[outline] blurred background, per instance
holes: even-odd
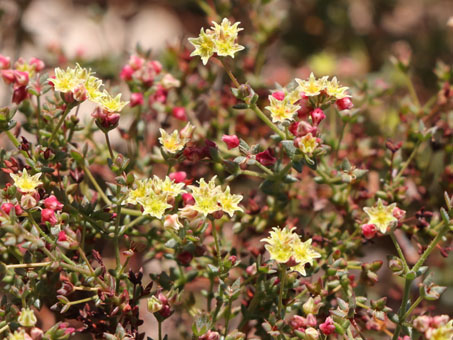
[[[210,8],[215,7],[219,15],[231,17],[249,32],[257,32],[250,38],[263,43],[266,53],[259,53],[257,72],[270,87],[276,82],[285,84],[295,77],[306,77],[312,70],[317,76],[335,75],[348,85],[374,77],[378,86],[387,87],[385,79],[392,79],[397,82],[399,76],[391,62],[397,59],[410,64],[415,88],[422,103],[438,91],[434,71],[437,62],[453,63],[453,0],[277,0],[273,1],[237,0],[179,0],[157,1],[125,0],[0,0],[0,53],[13,59],[36,57],[43,59],[48,66],[63,65],[71,61],[82,60],[93,68],[104,79],[117,79],[122,66],[138,44],[145,49],[151,49],[156,56],[168,47],[182,44],[187,47],[187,37],[196,36],[202,26],[207,26],[209,20],[216,19]],[[451,271],[443,271],[440,276],[442,284],[451,286],[443,296],[441,312],[448,313],[453,309],[453,295]],[[148,336],[155,336],[154,319],[147,315],[144,329]],[[0,106],[9,104],[10,96],[2,82],[0,86]],[[398,114],[396,120],[390,121],[387,132],[390,136],[396,131],[391,128],[398,124]],[[367,255],[372,260],[384,255],[378,251]],[[164,324],[170,330],[179,321],[174,319]],[[54,321],[49,311],[49,325]],[[130,95],[124,90],[125,100]],[[385,292],[389,287],[381,287]],[[247,41],[241,43],[247,46]]]

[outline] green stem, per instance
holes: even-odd
[[[336,146],[335,153],[335,158],[338,158],[338,153],[340,149],[341,143],[344,136],[345,131],[347,124],[345,121],[342,126],[338,142]]]
[[[403,320],[406,320],[417,306],[423,301],[423,297],[421,296],[419,296],[416,300],[410,307],[407,311],[403,316]]]
[[[287,272],[286,267],[285,265],[281,265],[280,272],[280,287],[278,299],[278,314],[281,319],[285,318],[284,317],[283,304],[283,296],[286,283]]]
[[[215,244],[216,253],[217,261],[217,265],[219,268],[219,272],[222,273],[222,262],[220,250],[220,245],[217,233],[216,227],[214,221],[214,219],[211,219],[212,227],[212,233],[214,238]]]
[[[409,75],[410,74],[405,73],[406,77],[407,86],[410,94],[414,102],[416,103],[417,107],[418,108],[422,107],[421,106],[419,99],[412,81]]]
[[[393,232],[390,232],[390,236],[394,244],[398,254],[403,264],[404,272],[405,273],[407,274],[409,272],[409,268],[407,263],[403,252]]]
[[[412,152],[409,157],[400,170],[394,180],[394,183],[397,183],[412,160],[415,156],[421,143],[419,141],[414,148]]]
[[[224,337],[225,339],[228,333],[228,329],[230,318],[232,302],[231,298],[229,298],[228,304],[226,312],[227,313],[226,317],[225,326]]]
[[[413,268],[412,271],[416,272],[424,263],[428,257],[435,248],[440,241],[443,236],[448,229],[448,223],[444,223],[444,227],[440,230],[434,239],[433,239],[428,247],[416,263]]]
[[[67,104],[66,108],[57,124],[54,129],[48,141],[48,145],[51,145],[51,143],[55,137],[57,133],[58,129],[59,130],[67,116],[73,107],[71,104]]]
[[[397,326],[393,335],[393,336],[392,340],[397,340],[401,331],[402,325],[404,321],[403,317],[406,313],[406,311],[407,303],[409,299],[410,287],[413,281],[414,280],[408,279],[406,278],[403,296],[400,308],[398,315],[398,321]]]
[[[108,132],[104,132],[107,145],[112,161],[114,160],[114,155],[111,145],[108,134]]]
[[[158,320],[158,339],[161,340],[162,340],[162,322]]]
[[[86,164],[81,164],[82,168],[87,175],[90,180],[102,199],[107,205],[111,205],[112,203],[105,194],[104,192],[99,185],[90,171],[87,166],[84,165]]]
[[[250,107],[265,124],[281,137],[282,140],[285,140],[286,137],[284,132],[279,129],[259,108],[256,104],[251,104]]]
[[[219,59],[221,62],[224,69],[233,83],[236,88],[239,88],[240,86],[240,85],[236,78],[233,74],[228,66],[225,62],[223,58],[219,58]]]
[[[36,268],[46,266],[52,264],[51,260],[46,262],[31,263],[15,264],[8,265],[4,266],[8,269],[25,268]]]

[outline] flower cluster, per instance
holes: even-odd
[[[303,80],[296,78],[296,81],[298,85],[297,90],[302,93],[309,97],[324,95],[330,97],[335,100],[340,100],[351,96],[347,94],[348,87],[342,87],[335,76],[332,80],[328,80],[328,75],[318,79],[317,80],[313,73],[311,73],[308,80]]]
[[[105,90],[102,90],[103,82],[99,78],[95,77],[93,72],[90,69],[82,68],[78,63],[74,68],[68,67],[64,70],[60,68],[55,68],[55,76],[49,79],[55,90],[67,95],[72,95],[72,99],[78,102],[82,102],[88,99],[89,100],[99,105],[104,112],[113,113],[120,113],[128,103],[121,101],[121,93],[114,97]]]
[[[196,48],[191,54],[191,56],[200,56],[204,65],[206,65],[210,57],[215,54],[218,56],[231,56],[233,59],[236,53],[244,49],[244,47],[236,43],[238,32],[243,29],[239,27],[240,21],[233,24],[225,17],[220,24],[213,22],[213,26],[205,31],[201,27],[200,34],[197,38],[189,38],[189,42]]]
[[[305,265],[308,264],[313,265],[314,259],[321,257],[321,254],[314,250],[312,246],[312,239],[302,242],[299,236],[294,231],[295,227],[286,227],[282,229],[278,227],[274,227],[270,233],[269,237],[261,240],[261,241],[266,243],[265,248],[269,253],[271,259],[281,264],[287,264],[294,270],[298,272],[302,275],[306,275]]]
[[[29,85],[31,79],[44,69],[45,65],[43,61],[37,58],[31,58],[28,63],[23,58],[19,58],[14,64],[12,69],[11,67],[11,62],[10,58],[0,54],[0,64],[1,76],[6,84],[12,84],[13,88],[13,92],[12,103],[19,104],[25,100],[28,96],[27,88]]]
[[[448,315],[440,315],[432,317],[427,315],[422,315],[415,318],[413,322],[414,326],[419,332],[424,333],[426,339],[441,340],[448,340],[453,339],[453,322]]]

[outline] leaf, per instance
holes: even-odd
[[[295,146],[293,141],[289,140],[284,140],[280,143],[282,143],[283,148],[288,156],[292,159],[293,159],[297,151],[297,149]]]

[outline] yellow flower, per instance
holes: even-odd
[[[290,228],[286,227],[283,230],[278,227],[273,227],[269,237],[261,240],[262,242],[266,242],[265,248],[269,253],[271,259],[279,263],[284,263],[288,262],[293,254],[293,244],[299,241],[298,235],[293,233],[295,227]]]
[[[286,120],[292,120],[294,115],[300,108],[300,106],[291,104],[288,98],[284,98],[283,100],[279,100],[271,95],[269,97],[270,105],[265,107],[265,108],[271,112],[271,117],[273,122],[282,122]]]
[[[187,142],[187,139],[181,138],[181,137],[178,130],[174,130],[171,134],[168,134],[165,130],[161,129],[159,129],[161,134],[159,141],[166,152],[173,154],[174,154],[182,150]]]
[[[393,216],[393,211],[396,206],[396,203],[393,203],[387,206],[384,206],[382,201],[383,200],[379,199],[376,207],[366,207],[363,209],[367,215],[368,215],[369,219],[368,223],[373,224],[378,228],[381,233],[385,234],[387,230],[391,223],[397,222],[397,218]]]
[[[311,135],[313,134],[309,133],[304,136],[300,138],[297,140],[299,149],[305,154],[309,154],[308,155],[312,154],[318,145],[317,138]]]
[[[100,87],[103,85],[102,80],[99,79],[93,76],[89,76],[86,80],[84,85],[87,92],[88,99],[95,102],[104,94],[100,91]]]
[[[145,198],[149,192],[149,179],[142,179],[144,180],[140,180],[136,181],[136,189],[130,190],[127,197],[126,202],[126,203],[135,204],[139,203],[139,200]]]
[[[154,191],[157,193],[162,193],[166,195],[168,195],[168,197],[174,198],[179,195],[186,192],[183,188],[184,187],[184,183],[176,183],[167,176],[166,177],[164,181],[162,181],[159,177],[155,176],[154,175],[153,183],[154,187]]]
[[[341,87],[335,76],[332,80],[327,82],[326,85],[326,89],[325,87],[326,92],[329,96],[334,97],[338,100],[347,97],[351,97],[346,92],[348,89],[348,87]]]
[[[96,97],[96,99],[92,101],[98,104],[105,110],[112,113],[116,113],[121,112],[124,107],[128,104],[128,101],[124,102],[121,101],[121,94],[119,94],[115,97],[111,96],[108,92],[104,90],[104,92]]]
[[[196,48],[189,56],[200,56],[204,65],[206,65],[209,59],[215,52],[215,43],[214,38],[212,33],[209,34],[205,32],[203,28],[201,28],[199,37],[195,38],[188,38],[189,42]]]
[[[80,85],[84,85],[88,78],[91,77],[92,72],[91,71],[81,67],[78,63],[75,68],[67,67],[65,70],[58,68],[55,69],[55,78],[50,79],[54,86],[55,90],[63,93],[72,92]]]
[[[286,94],[286,99],[287,97],[290,104],[294,104],[295,103],[301,99],[301,93],[298,89],[294,89],[296,90],[291,91]]]
[[[24,327],[32,327],[36,325],[37,319],[34,313],[34,311],[27,307],[28,308],[22,308],[19,316],[18,319],[19,324]]]
[[[162,194],[159,195],[152,193],[143,198],[138,199],[138,201],[142,206],[144,210],[143,213],[161,219],[166,210],[172,206],[167,203],[167,196]]]
[[[191,54],[191,56],[200,56],[205,66],[209,59],[215,52],[218,56],[229,56],[234,58],[235,53],[244,49],[244,47],[236,43],[238,32],[243,29],[238,27],[239,22],[237,22],[232,25],[228,19],[224,18],[220,24],[213,22],[213,26],[205,32],[203,28],[201,29],[199,37],[195,38],[189,38],[189,42],[196,48]]]
[[[316,96],[318,95],[325,89],[328,77],[324,77],[320,79],[316,79],[313,73],[311,73],[309,79],[307,80],[295,79],[298,84],[298,90],[299,92],[303,92],[306,96]]]
[[[37,187],[43,183],[39,180],[39,179],[42,173],[38,173],[32,176],[28,175],[27,169],[24,169],[22,173],[20,174],[10,174],[11,177],[14,181],[14,185],[23,193],[31,193],[35,191],[36,187]]]
[[[233,216],[235,211],[243,211],[243,209],[242,208],[238,206],[243,197],[242,195],[238,195],[232,194],[230,192],[230,188],[227,186],[225,191],[219,195],[218,201],[223,211],[227,213],[231,217]]]
[[[8,339],[9,340],[25,340],[26,338],[26,334],[24,330],[22,329],[18,330],[16,330],[13,334],[9,334]]]
[[[308,241],[303,242],[298,238],[298,242],[293,243],[292,247],[293,251],[292,255],[298,264],[291,268],[294,270],[305,276],[306,275],[305,266],[307,263],[313,265],[313,260],[322,256],[315,251],[311,245],[312,239],[306,240]]]
[[[429,339],[434,340],[449,340],[453,339],[453,320],[450,320],[448,323],[434,330],[430,335]]]
[[[192,191],[192,195],[195,201],[193,209],[206,216],[217,211],[221,209],[218,202],[219,197],[222,192],[220,187],[215,184],[216,176],[214,176],[207,184],[204,179],[200,179],[198,187],[193,185],[189,186]]]

